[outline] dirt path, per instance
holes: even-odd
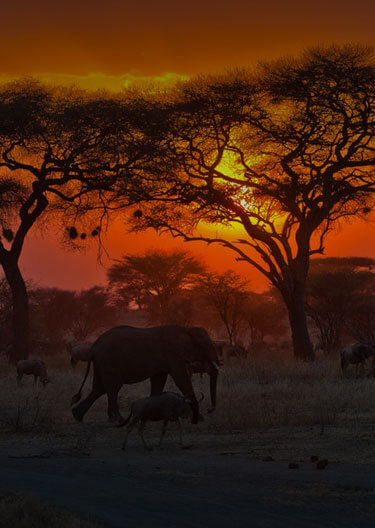
[[[57,452],[44,456],[39,452],[23,452],[8,449],[0,451],[0,490],[31,493],[51,503],[95,519],[106,526],[115,528],[164,528],[229,527],[233,525],[256,528],[280,527],[313,528],[373,527],[375,523],[375,479],[373,466],[330,464],[324,471],[318,471],[313,464],[305,463],[297,470],[290,470],[284,462],[264,462],[228,455],[208,454],[199,450],[182,451],[169,447],[164,451],[145,452],[140,448],[134,447],[124,454],[120,450],[96,448],[88,457],[70,457]]]

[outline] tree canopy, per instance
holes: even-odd
[[[168,144],[168,172],[163,181],[169,187],[168,208],[154,207],[144,209],[143,226],[153,226],[160,230],[166,229],[186,240],[202,240],[219,243],[235,252],[238,258],[254,266],[280,291],[288,310],[296,356],[304,358],[314,357],[308,333],[304,308],[305,285],[311,255],[323,253],[326,236],[342,218],[368,214],[373,202],[375,154],[375,63],[371,50],[362,46],[348,45],[309,49],[299,59],[285,59],[261,65],[256,72],[241,71],[219,77],[202,77],[179,86],[165,107],[164,135]],[[238,226],[238,239],[225,234],[210,235],[198,230],[201,222]]]

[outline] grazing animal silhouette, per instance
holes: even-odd
[[[144,437],[144,429],[147,421],[163,421],[163,425],[159,442],[159,448],[161,446],[166,430],[169,421],[174,421],[178,423],[179,429],[179,433],[180,447],[183,448],[181,418],[190,418],[192,414],[191,402],[175,392],[165,392],[160,395],[151,396],[135,401],[131,406],[130,414],[126,420],[120,427],[129,423],[124,441],[123,440],[122,449],[126,449],[127,440],[130,433],[134,426],[140,421],[140,425],[139,430],[142,440],[145,449],[152,449],[147,443]]]
[[[17,382],[20,387],[21,385],[23,375],[34,375],[34,384],[37,384],[38,377],[44,387],[50,381],[47,376],[47,372],[45,363],[40,360],[20,360],[17,364]]]
[[[360,342],[346,347],[342,349],[340,353],[341,359],[341,367],[344,375],[346,375],[349,365],[356,365],[356,378],[358,375],[358,371],[360,365],[361,367],[361,372],[363,375],[364,368],[367,360],[373,359],[372,372],[375,376],[375,344],[371,342]]]

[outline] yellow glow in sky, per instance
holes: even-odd
[[[98,90],[103,89],[112,92],[118,92],[125,88],[135,87],[139,87],[158,84],[162,87],[167,87],[179,81],[188,80],[189,76],[170,72],[155,76],[139,76],[130,74],[116,75],[111,75],[99,73],[91,73],[84,75],[57,73],[34,73],[32,77],[48,84],[56,86],[76,86],[83,89],[92,90]],[[17,76],[0,75],[0,83],[3,84],[16,80]]]

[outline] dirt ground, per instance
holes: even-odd
[[[120,449],[125,430],[108,426],[105,398],[101,398],[86,416],[83,424],[74,423],[68,403],[82,380],[82,369],[75,372],[59,367],[51,370],[53,382],[45,390],[36,388],[27,380],[22,390],[17,388],[12,371],[5,372],[0,381],[0,495],[12,492],[38,497],[46,502],[98,522],[101,526],[127,528],[206,527],[225,528],[237,523],[245,527],[263,528],[294,527],[365,528],[375,526],[375,379],[343,380],[335,363],[322,363],[315,366],[284,363],[279,365],[257,364],[223,369],[220,375],[218,409],[212,414],[208,414],[207,379],[195,379],[196,390],[207,394],[201,408],[205,421],[195,425],[184,423],[184,442],[192,447],[187,450],[179,450],[177,427],[171,423],[162,450],[145,451],[136,430],[130,436],[126,453]],[[122,388],[120,406],[126,416],[131,401],[148,393],[148,383]],[[147,425],[146,436],[151,444],[157,445],[161,423]],[[327,468],[320,470],[309,460],[312,455],[328,460]],[[298,469],[289,469],[289,463],[299,464]]]
[[[334,456],[335,451],[345,452],[338,442],[337,431],[326,431],[322,434],[317,428],[294,431],[260,431],[256,433],[196,434],[190,427],[184,438],[190,449],[181,451],[177,445],[177,431],[172,426],[162,450],[156,448],[149,452],[144,450],[136,433],[130,437],[127,452],[122,452],[120,448],[123,430],[106,427],[102,424],[87,423],[83,426],[77,424],[43,438],[31,436],[17,440],[13,437],[4,435],[0,450],[0,490],[34,495],[47,502],[99,522],[102,526],[124,528],[194,527],[198,526],[227,527],[237,523],[242,526],[279,528],[287,525],[298,528],[311,527],[373,527],[375,522],[375,465],[371,463],[349,463],[340,456]],[[375,425],[366,432],[357,431],[354,436],[342,439],[342,443],[359,440],[367,443],[374,436]],[[310,460],[311,454],[328,459],[328,467],[319,471]],[[155,446],[159,437],[156,425],[147,430],[147,437]],[[79,443],[72,445],[72,428],[76,428]],[[289,462],[299,463],[299,469],[289,469]],[[272,457],[273,461],[262,461],[267,457]]]

